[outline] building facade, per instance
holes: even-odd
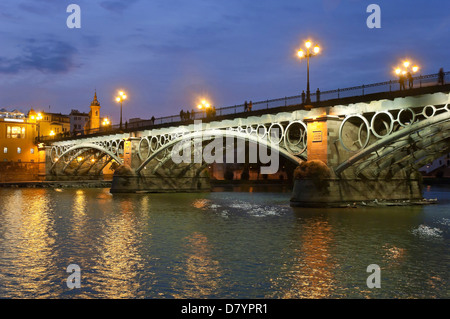
[[[42,164],[45,165],[45,152],[40,151],[36,143],[37,131],[37,118],[35,114],[27,118],[24,113],[16,112],[3,112],[0,116],[0,182],[21,181],[38,180],[41,173],[45,173],[45,167],[40,164],[42,158]]]
[[[28,113],[28,118],[36,121],[37,131],[38,136],[70,136],[70,116],[59,113],[41,112],[37,112],[32,109]]]
[[[101,106],[97,98],[96,91],[94,97],[94,98],[90,105],[89,120],[85,128],[85,132],[88,133],[94,133],[99,131],[101,126],[101,119],[100,112]]]
[[[88,113],[84,113],[77,110],[72,109],[70,115],[69,113],[70,123],[70,132],[75,135],[82,134],[84,134],[85,127],[86,125],[89,121],[89,115]]]

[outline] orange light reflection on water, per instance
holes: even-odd
[[[13,269],[23,269],[21,276],[16,278],[14,282],[5,282],[4,285],[13,285],[15,291],[26,295],[33,294],[35,298],[49,293],[51,279],[48,274],[57,273],[56,263],[52,248],[55,246],[55,229],[54,221],[50,216],[51,206],[46,195],[47,190],[37,189],[35,190],[19,190],[13,193],[8,200],[4,201],[3,211],[4,221],[3,229],[5,229],[3,249],[5,256],[9,256],[10,266]],[[7,268],[1,271],[7,273]]]
[[[186,275],[186,280],[179,284],[181,285],[180,289],[181,293],[174,294],[174,298],[204,298],[213,295],[219,288],[224,289],[223,285],[220,281],[222,274],[219,262],[212,257],[211,248],[207,238],[203,233],[195,232],[185,238],[186,243],[187,255],[182,267]]]
[[[331,225],[325,220],[317,218],[307,218],[306,223],[302,223],[300,228],[296,228],[299,237],[293,240],[297,243],[302,243],[301,246],[294,249],[296,253],[291,263],[283,265],[284,272],[289,278],[280,277],[272,280],[273,284],[280,290],[280,296],[285,299],[302,298],[308,298],[313,299],[330,297],[335,286],[334,270],[337,268],[333,260],[331,260],[330,247],[333,241],[333,233]],[[287,287],[284,284],[286,281],[290,283]]]

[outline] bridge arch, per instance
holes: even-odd
[[[273,149],[274,148],[278,150],[279,154],[296,164],[298,164],[307,158],[303,155],[299,154],[296,156],[292,154],[287,150],[279,146],[283,139],[284,138],[280,137],[278,143],[273,143],[261,137],[257,134],[250,134],[240,131],[230,130],[213,129],[201,131],[191,132],[174,138],[163,145],[146,158],[136,170],[137,175],[153,160],[156,159],[160,160],[160,162],[167,161],[168,158],[159,158],[157,157],[167,153],[170,148],[181,142],[202,138],[205,136],[212,137],[231,137],[240,139],[246,141],[264,145],[265,147]]]
[[[335,172],[338,176],[343,172],[353,166],[357,166],[356,171],[357,176],[365,170],[375,167],[374,172],[380,173],[384,169],[389,169],[393,168],[395,172],[407,167],[421,163],[425,165],[423,161],[423,156],[430,162],[438,158],[450,150],[450,143],[448,143],[450,132],[450,124],[449,111],[447,105],[438,109],[428,106],[422,110],[423,120],[415,122],[403,127],[399,130],[392,133],[381,138],[374,143],[360,150],[346,160],[335,168]]]
[[[80,151],[92,149],[92,150],[96,150],[102,153],[107,155],[118,164],[122,164],[122,160],[116,155],[113,152],[106,149],[99,145],[91,143],[82,143],[77,145],[67,148],[58,155],[56,160],[52,159],[53,163],[50,169],[50,171],[54,171],[54,170],[56,166],[60,161],[59,159],[63,158],[67,155],[71,154],[74,151]],[[77,157],[79,153],[78,152],[73,156],[71,156],[69,162],[71,162]]]

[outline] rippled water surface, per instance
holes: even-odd
[[[406,207],[331,209],[313,209],[291,208],[289,204],[290,191],[266,191],[255,192],[251,189],[194,194],[153,194],[111,195],[107,189],[0,189],[0,297],[5,298],[449,298],[450,258],[450,187],[433,187],[425,189],[425,197],[439,199],[438,205]],[[81,267],[81,288],[70,290],[65,283],[69,274],[66,270],[71,263]],[[381,288],[368,289],[366,281],[370,274],[366,270],[371,263],[381,266]]]

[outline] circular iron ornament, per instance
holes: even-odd
[[[398,114],[397,117],[397,121],[402,127],[406,127],[413,124],[414,123],[416,119],[416,115],[414,111],[410,108],[405,108],[407,109],[401,109]],[[409,122],[402,120],[402,116],[407,112],[409,112],[411,115],[410,120]]]
[[[262,124],[259,124],[256,129],[257,134],[258,138],[262,138],[261,139],[266,137],[268,131],[266,126]],[[261,132],[263,132],[262,136],[261,133]]]
[[[432,105],[428,105],[424,107],[422,111],[422,115],[426,118],[430,118],[434,116],[436,112],[436,107]]]
[[[268,133],[268,138],[271,143],[278,144],[283,140],[284,134],[284,129],[282,125],[278,123],[272,123],[269,128]],[[272,130],[276,128],[274,127],[277,126],[279,127],[279,134],[280,132],[282,133],[278,135],[278,141],[273,141],[272,138]]]
[[[57,148],[56,146],[52,146],[50,153],[51,161],[53,163],[55,163],[58,159],[59,158]]]
[[[159,141],[157,137],[156,136],[152,136],[149,141],[150,141],[150,148],[152,152],[155,152],[159,147],[158,148],[159,142]]]
[[[165,137],[164,135],[160,135],[158,141],[159,145],[158,143],[159,147],[160,147],[164,145],[165,143],[166,138]]]
[[[285,146],[289,153],[293,155],[299,155],[306,151],[307,147],[307,127],[305,123],[301,121],[296,121],[289,123],[285,130],[284,137],[284,142]],[[301,127],[303,127],[303,130],[300,129],[300,137],[297,143],[292,142],[292,141],[289,136],[289,131],[294,128],[292,126],[297,124],[300,124]],[[300,151],[296,151],[292,149],[293,146],[297,146],[301,143],[303,143],[303,148],[300,147]]]
[[[119,156],[124,155],[124,149],[125,141],[123,140],[119,140],[117,146],[117,151],[116,155]]]
[[[373,134],[378,138],[382,138],[391,134],[393,129],[394,123],[394,119],[391,113],[390,113],[386,111],[379,111],[381,112],[377,112],[372,118],[371,121],[370,128]],[[385,121],[381,120],[384,125],[384,127],[386,130],[386,134],[383,135],[378,133],[375,127],[377,123],[376,122],[377,118],[380,118],[380,116],[387,116],[390,122],[390,124],[389,124]]]
[[[145,160],[150,154],[150,142],[148,138],[146,137],[142,138],[141,139],[138,146],[138,155],[141,161]],[[144,141],[147,146],[145,147],[147,148],[146,155],[143,151],[143,145]]]
[[[370,137],[370,127],[369,123],[366,118],[361,115],[357,114],[355,115],[351,115],[345,118],[341,124],[339,130],[339,139],[341,144],[344,148],[346,150],[350,152],[354,152],[359,150],[353,150],[352,150],[347,147],[343,141],[343,137],[342,135],[344,126],[348,120],[356,118],[360,120],[361,120],[361,124],[358,129],[358,142],[360,146],[360,148],[358,149],[364,149],[367,145],[369,141]],[[362,132],[362,128],[365,124],[366,128],[366,138],[364,142],[361,139]],[[356,142],[355,140],[354,143]]]
[[[246,134],[249,135],[255,135],[257,131],[256,130],[253,126],[250,125],[246,127]]]
[[[117,151],[118,145],[117,141],[112,141],[111,146],[111,152],[116,155],[117,155]]]

